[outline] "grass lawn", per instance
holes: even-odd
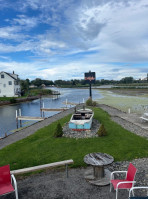
[[[93,152],[100,152],[107,153],[113,156],[116,161],[127,160],[131,160],[137,158],[148,157],[148,141],[144,138],[138,136],[124,129],[119,125],[112,121],[107,113],[102,110],[98,108],[94,108],[95,113],[94,117],[104,124],[107,131],[107,136],[102,137],[81,139],[67,138],[64,137],[60,138],[54,138],[53,134],[57,124],[57,122],[55,122],[50,125],[39,130],[34,134],[22,140],[8,146],[0,150],[0,166],[7,164],[10,164],[11,170],[16,169],[24,168],[48,163],[70,159],[74,159],[74,163],[73,167],[85,166],[85,163],[83,161],[83,157],[87,154]],[[60,120],[60,124],[64,125],[64,123],[69,121],[70,115]]]

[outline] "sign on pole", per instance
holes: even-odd
[[[94,76],[96,76],[95,73],[96,72],[92,72],[90,71],[84,74],[84,78],[86,83],[89,84],[90,88],[89,86],[90,90],[89,88],[90,94],[90,98],[92,98],[91,84],[95,83],[95,81],[96,77]]]

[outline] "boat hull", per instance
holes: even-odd
[[[69,123],[69,128],[73,130],[89,130],[91,129],[93,116],[94,115],[93,112],[89,113],[91,112],[87,113],[86,111],[85,115],[83,112],[81,116],[80,113],[81,113],[79,110],[79,113],[73,114]],[[89,114],[89,118],[87,118],[88,116]]]

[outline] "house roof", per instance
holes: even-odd
[[[12,74],[2,71],[1,73],[5,73],[6,74],[15,80],[17,80],[17,78],[13,77]]]

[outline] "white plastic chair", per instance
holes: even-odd
[[[132,187],[129,192],[129,199],[148,199],[148,187],[146,187],[142,186],[144,187]],[[137,196],[137,197],[133,195],[135,189],[136,190],[143,190],[141,189],[147,190],[147,196],[139,196],[141,197]]]

